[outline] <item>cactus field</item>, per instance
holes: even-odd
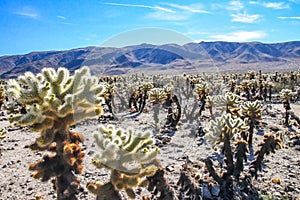
[[[249,71],[242,73],[210,73],[173,75],[163,74],[150,75],[146,74],[131,74],[119,76],[93,76],[88,67],[82,67],[72,74],[65,68],[54,69],[45,67],[39,74],[27,72],[16,79],[0,80],[0,200],[52,200],[115,200],[136,199],[149,200],[153,199],[162,200],[243,199],[247,200],[266,199],[278,199],[300,200],[300,71],[274,72]]]

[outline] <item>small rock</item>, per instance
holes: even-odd
[[[292,173],[288,173],[288,176],[292,178],[296,178],[296,175]]]
[[[296,140],[293,142],[293,144],[294,146],[299,145],[300,145],[300,139]]]
[[[280,197],[281,196],[280,192],[277,191],[273,193],[273,196],[276,197]]]
[[[296,145],[295,147],[295,151],[296,150],[300,151],[300,145]]]
[[[169,165],[171,166],[167,166],[166,169],[167,171],[172,172],[175,170],[173,165]]]
[[[90,151],[86,154],[88,155],[92,155],[96,152],[93,151]]]
[[[270,130],[276,132],[278,132],[280,130],[277,126],[273,125],[271,127],[270,125]]]

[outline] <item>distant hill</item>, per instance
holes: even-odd
[[[89,66],[94,74],[120,74],[144,72],[154,73],[169,72],[174,73],[198,71],[196,72],[209,71],[215,71],[214,69],[221,71],[245,71],[252,68],[266,70],[264,71],[298,69],[300,61],[300,41],[268,44],[256,42],[245,43],[229,42],[211,42],[189,43],[181,46],[174,44],[158,45],[144,44],[120,48],[102,47],[89,47],[60,51],[55,51],[33,52],[23,55],[4,56],[0,57],[0,70],[1,78],[14,78],[27,71],[38,73],[42,68],[47,67],[57,68],[63,66],[73,71],[84,65]]]

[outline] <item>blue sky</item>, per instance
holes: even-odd
[[[158,1],[150,0],[132,0],[128,1],[112,0],[60,0],[0,0],[0,56],[4,55],[23,54],[34,51],[59,50],[90,46],[123,46],[139,43],[176,43],[183,44],[189,40],[194,42],[207,41],[229,41],[246,42],[255,41],[271,43],[300,40],[300,0],[277,1],[261,0],[246,1],[238,0],[227,1],[221,0],[195,0],[175,1],[165,0]]]

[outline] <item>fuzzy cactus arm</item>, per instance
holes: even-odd
[[[150,96],[150,101],[153,103],[160,103],[167,98],[167,95],[163,88],[153,88],[148,92],[149,98]]]
[[[280,92],[280,97],[282,100],[289,101],[295,94],[295,93],[291,91],[293,90],[287,89],[282,89]]]
[[[209,133],[205,135],[205,139],[210,143],[213,144],[215,144],[220,141],[222,137],[222,133],[224,129],[223,127],[224,125],[224,119],[222,117],[218,117],[214,120],[210,121],[209,127],[204,129],[205,132],[207,133]]]
[[[100,126],[99,131],[94,134],[95,141],[99,149],[99,153],[93,158],[93,164],[98,168],[106,168],[111,170],[111,174],[110,183],[104,185],[112,184],[115,191],[124,190],[129,197],[133,198],[135,195],[133,188],[144,183],[144,178],[155,174],[157,167],[152,163],[159,151],[157,148],[153,147],[153,140],[150,133],[146,132],[146,133],[139,132],[135,134],[131,130],[116,129],[114,126],[110,125],[108,127]],[[99,190],[97,196],[101,195]],[[107,191],[108,194],[113,191]]]
[[[19,98],[20,96],[21,87],[19,83],[14,79],[9,79],[7,83],[7,85],[9,85],[8,89],[7,87],[7,92],[9,96],[16,98]]]
[[[10,117],[10,121],[17,121],[19,124],[24,125],[32,125],[38,123],[40,123],[46,118],[42,115],[41,108],[38,104],[33,104],[30,108],[29,112],[23,115],[22,114],[18,114]]]
[[[18,78],[18,81],[14,80],[9,80],[8,83],[8,94],[12,97],[16,99],[20,102],[26,104],[30,104],[37,103],[41,104],[43,98],[46,94],[49,89],[50,89],[46,83],[36,77],[31,73],[28,72]]]

